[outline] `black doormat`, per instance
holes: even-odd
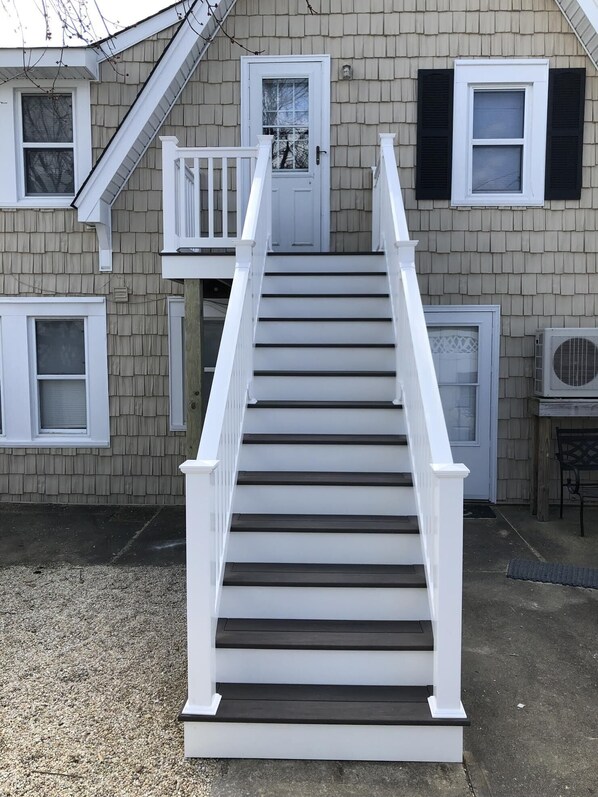
[[[542,563],[542,562],[519,559],[514,559],[509,562],[507,570],[507,577],[520,580],[527,580],[555,584],[598,589],[598,569],[564,564]]]
[[[488,504],[472,502],[464,502],[464,506],[463,515],[464,519],[492,519],[497,517],[491,507]]]

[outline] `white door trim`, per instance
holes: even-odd
[[[321,188],[321,219],[320,252],[326,252],[330,251],[330,158],[331,94],[331,55],[287,56],[244,56],[240,57],[241,65],[241,146],[250,146],[249,135],[249,114],[250,100],[249,77],[251,64],[268,63],[321,63],[322,75],[321,95],[322,99],[322,113],[321,128],[322,134],[321,149],[327,154],[323,157],[328,158],[328,167],[322,171]]]
[[[500,305],[441,305],[423,306],[426,319],[433,323],[432,316],[437,313],[454,315],[454,323],[471,323],[467,318],[467,313],[488,313],[491,317],[491,353],[490,376],[491,381],[490,390],[490,458],[489,468],[490,484],[490,502],[495,503],[497,499],[498,432],[498,405],[500,338]]]

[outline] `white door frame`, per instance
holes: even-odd
[[[491,322],[490,402],[490,449],[489,453],[490,501],[495,504],[497,497],[498,434],[498,398],[499,376],[500,340],[500,305],[468,305],[430,305],[423,307],[427,322],[433,323],[433,314],[440,313],[455,316],[451,323],[458,324],[471,325],[471,320],[468,320],[468,313],[490,314]]]
[[[330,250],[330,130],[331,123],[330,112],[331,59],[329,55],[289,56],[244,56],[240,57],[241,65],[241,146],[250,146],[249,135],[249,116],[250,100],[249,77],[251,64],[268,63],[321,63],[322,77],[321,93],[322,103],[321,136],[320,148],[325,154],[327,168],[322,169],[321,180],[321,198],[320,252],[326,252]]]

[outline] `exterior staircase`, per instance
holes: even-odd
[[[461,758],[464,717],[434,717],[429,703],[434,675],[434,637],[403,408],[396,403],[395,348],[387,273],[383,256],[373,255],[276,255],[267,257],[255,343],[252,401],[246,409],[220,601],[214,619],[216,692],[222,697],[214,714],[183,710],[187,756],[381,760],[455,761]]]

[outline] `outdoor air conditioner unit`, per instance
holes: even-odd
[[[535,393],[540,396],[558,398],[585,398],[598,397],[598,328],[547,328],[537,333],[535,348]]]

